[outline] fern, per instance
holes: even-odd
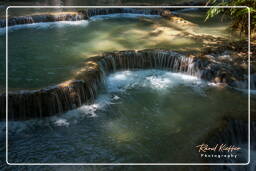
[[[207,15],[206,16],[205,21],[216,16],[220,14],[230,16],[233,22],[232,23],[232,27],[234,30],[238,30],[242,33],[248,34],[248,8],[218,8],[214,7],[215,6],[245,6],[249,7],[250,11],[251,19],[250,27],[251,25],[251,34],[254,34],[256,31],[256,0],[231,0],[227,1],[219,2],[215,0],[209,0],[207,4],[209,4],[213,5],[214,6],[207,11]]]

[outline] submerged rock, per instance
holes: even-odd
[[[169,18],[173,16],[173,15],[170,10],[163,10],[160,14],[161,16],[165,18]]]
[[[173,14],[172,13],[170,10],[163,10],[162,12],[161,10],[160,16],[161,16],[166,19],[171,21],[172,22],[180,24],[184,24],[192,26],[196,26],[196,24],[190,22],[184,19],[183,18]]]
[[[240,80],[241,74],[236,71],[232,66],[216,61],[198,57],[193,57],[193,58],[185,56],[176,52],[164,50],[148,50],[134,51],[131,50],[127,51],[121,51],[106,53],[101,56],[92,57],[86,60],[83,67],[77,73],[74,79],[62,83],[55,86],[50,87],[38,90],[31,90],[13,92],[9,92],[8,97],[8,119],[16,120],[43,117],[65,112],[69,110],[77,108],[84,104],[93,103],[104,80],[107,74],[118,70],[137,69],[160,69],[192,75],[208,81],[225,84],[231,86],[236,86],[238,80]],[[0,94],[0,119],[5,119],[5,94]]]

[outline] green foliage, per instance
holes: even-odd
[[[246,6],[249,8],[221,8],[213,7],[208,10],[207,15],[205,20],[207,20],[220,14],[226,15],[231,17],[233,21],[232,24],[232,28],[236,30],[239,30],[242,34],[242,32],[247,34],[248,32],[248,10],[249,10],[251,17],[251,25],[250,23],[251,29],[251,34],[255,33],[256,31],[256,0],[229,0],[227,1],[223,0],[222,2],[218,2],[215,0],[209,0],[207,4],[211,4],[215,6]]]

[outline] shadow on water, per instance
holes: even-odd
[[[38,24],[38,28],[34,29],[30,28],[10,31],[9,36],[9,87],[14,89],[17,88],[38,88],[59,83],[72,78],[73,74],[80,64],[85,58],[105,52],[116,50],[158,48],[185,51],[191,48],[201,48],[203,44],[203,39],[193,39],[193,29],[198,28],[185,25],[171,24],[167,20],[160,18],[136,17],[138,18],[125,18],[93,19],[87,23],[75,25],[66,26],[61,24],[57,25]],[[4,73],[1,73],[1,82],[4,82]],[[4,41],[4,37],[2,34],[1,41]],[[0,58],[4,58],[2,53]],[[1,60],[1,65],[5,64]],[[47,80],[44,78],[47,74]],[[4,51],[3,47],[0,48]]]
[[[197,113],[199,109],[195,108],[199,104],[205,104],[207,107],[207,101],[201,100],[194,101],[194,99],[201,99],[196,95],[191,95],[190,100],[191,104],[184,103],[182,95],[187,96],[190,92],[181,91],[177,90],[181,96],[173,94],[167,98],[157,102],[157,99],[153,99],[147,96],[157,96],[155,93],[143,93],[143,91],[135,92],[135,97],[122,95],[130,103],[123,103],[119,104],[107,112],[101,111],[103,116],[107,116],[109,120],[105,123],[101,118],[86,118],[82,121],[80,126],[70,124],[67,129],[49,124],[44,132],[41,128],[33,128],[22,136],[29,139],[36,138],[35,141],[39,142],[45,139],[52,139],[54,142],[42,143],[41,146],[35,147],[35,151],[42,147],[55,153],[69,154],[71,158],[73,154],[72,150],[79,151],[78,154],[87,155],[91,152],[95,152],[92,146],[88,145],[85,150],[81,150],[80,145],[84,146],[85,142],[93,143],[95,137],[89,130],[111,136],[107,139],[111,142],[119,143],[119,145],[114,144],[111,148],[124,150],[117,153],[123,155],[133,153],[138,155],[140,150],[151,150],[148,156],[142,156],[141,160],[143,159],[154,160],[150,156],[158,156],[160,161],[165,161],[168,156],[161,154],[171,153],[176,146],[170,147],[170,151],[161,145],[165,144],[169,145],[169,141],[174,143],[178,143],[177,139],[194,138],[192,136],[184,137],[190,133],[191,126],[188,121],[195,120],[200,123],[200,117],[196,118],[188,113]],[[184,30],[174,25],[170,25],[158,24],[156,27],[153,19],[147,19],[148,22],[139,23],[110,20],[105,23],[100,22],[98,26],[94,27],[98,22],[92,23],[87,27],[80,29],[68,29],[64,28],[54,29],[50,29],[53,35],[52,41],[49,39],[49,30],[37,30],[33,32],[22,31],[12,32],[15,41],[15,35],[29,43],[25,46],[20,46],[21,52],[17,48],[18,55],[11,61],[17,63],[12,67],[17,69],[17,64],[22,64],[22,61],[18,61],[20,56],[24,56],[25,60],[29,61],[31,59],[26,57],[27,53],[23,53],[22,50],[27,50],[31,47],[40,54],[42,46],[39,42],[41,41],[45,44],[52,45],[43,49],[44,53],[54,48],[55,55],[48,55],[49,60],[55,58],[57,53],[59,56],[55,62],[51,61],[56,67],[63,67],[72,63],[75,69],[77,62],[93,53],[98,52],[98,49],[93,49],[91,53],[87,50],[96,47],[103,48],[107,51],[138,48],[157,48],[180,49],[185,47],[194,47],[201,46],[201,42],[188,39],[180,39],[182,34],[188,34]],[[137,170],[158,170],[173,168],[167,166],[159,167],[155,166],[151,168],[145,166],[137,167],[128,167],[122,166],[112,167],[75,167],[53,166],[46,169],[53,170],[69,169],[77,170],[81,169],[104,170],[110,169]],[[236,107],[243,108],[240,106],[235,106],[232,104],[245,105],[241,103],[234,103],[230,104],[229,98],[224,98],[227,104],[223,105],[222,101],[216,101],[213,106],[205,108],[206,111],[213,111],[213,117],[205,117],[203,111],[201,111],[202,116],[210,122],[213,118],[217,117],[215,113],[230,113],[230,111],[222,111],[221,106],[231,105],[234,109]],[[181,116],[171,117],[167,115],[163,116],[155,115],[163,112],[156,111],[160,107],[153,105],[159,103],[161,108],[166,109],[163,113],[172,112],[183,110],[183,115],[187,117],[184,121]],[[166,33],[170,36],[169,32],[158,28],[166,28],[182,33],[179,35],[175,35],[168,39],[162,39],[160,42],[155,39]],[[43,68],[49,67],[49,63],[42,63],[47,59],[32,53],[31,57],[37,56],[38,62]],[[41,69],[32,62],[31,62],[27,71],[23,73],[27,78],[30,71]],[[126,143],[132,140],[137,140],[143,143],[133,149]],[[210,93],[209,97],[223,100],[224,93]],[[60,149],[53,147],[54,143],[63,142],[64,137],[66,143],[62,146],[67,149]],[[52,78],[53,81],[60,77],[67,79],[64,77],[71,73],[61,70],[62,75],[58,75]],[[97,155],[102,156],[109,151],[100,149],[96,149]],[[117,113],[126,113],[125,109],[129,109],[130,117],[124,116],[120,117]],[[51,71],[44,72],[40,71],[42,79],[47,74],[52,75]],[[243,99],[238,95],[232,95],[234,101]],[[35,42],[26,38],[30,35],[34,35]],[[74,136],[73,140],[69,137],[65,139],[64,134]],[[27,141],[17,140],[18,146]],[[74,127],[78,127],[81,132],[73,131]],[[54,159],[64,159],[64,156],[60,155]],[[71,51],[70,59],[64,57]],[[173,107],[168,111],[165,107],[169,105]],[[232,115],[234,112],[241,113],[241,111],[235,110],[231,110]],[[148,123],[153,129],[145,129]],[[197,132],[201,132],[202,128],[199,124]],[[177,157],[184,158],[189,157],[181,154]],[[95,32],[88,34],[85,30],[90,30]],[[152,141],[148,141],[148,136],[152,136]],[[111,160],[113,156],[105,155]],[[26,159],[33,160],[37,160],[34,157]],[[91,135],[92,139],[83,136]],[[44,85],[55,83],[50,81]],[[147,112],[152,113],[152,115],[148,117]],[[22,86],[14,82],[13,87],[16,85]],[[136,125],[135,120],[141,122]],[[169,102],[163,105],[162,101]],[[151,146],[156,145],[158,150]],[[28,154],[23,152],[22,157]],[[105,140],[98,138],[99,142]],[[227,92],[226,97],[231,96]],[[72,120],[73,124],[78,121]],[[72,147],[68,150],[70,143]],[[72,66],[68,71],[73,70]],[[139,110],[141,117],[138,117]],[[23,67],[20,71],[28,67]],[[141,106],[146,106],[142,110]],[[176,139],[172,139],[175,134]],[[198,170],[198,166],[193,169]],[[82,52],[78,55],[77,56],[77,52]],[[164,138],[169,137],[168,141]],[[155,27],[159,29],[154,31]],[[44,81],[38,83],[41,85]],[[42,135],[41,138],[36,135]],[[55,139],[49,136],[55,136]],[[37,168],[46,168],[38,166]],[[15,140],[12,145],[16,144]],[[20,168],[25,169],[22,165]],[[132,42],[136,39],[136,43]],[[4,62],[0,64],[4,66]],[[100,124],[100,128],[96,126]],[[159,157],[159,150],[161,155]],[[141,98],[137,104],[139,98]]]
[[[237,119],[241,119],[246,112],[247,100],[245,95],[230,89],[221,89],[209,86],[194,77],[164,71],[147,70],[143,71],[127,71],[114,73],[108,77],[106,84],[106,89],[94,104],[82,106],[81,108],[59,115],[53,117],[40,120],[34,120],[23,122],[16,122],[10,123],[9,141],[10,143],[9,148],[10,152],[9,157],[10,162],[45,162],[49,161],[53,162],[171,162],[197,162],[201,161],[198,153],[194,147],[199,143],[201,143],[200,138],[206,134],[211,130],[219,127],[223,116],[231,116]]]

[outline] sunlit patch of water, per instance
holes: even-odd
[[[8,27],[8,33],[10,33],[18,30],[29,29],[43,29],[60,28],[72,26],[74,27],[75,26],[84,27],[88,25],[89,23],[89,21],[85,20],[80,20],[78,21],[66,21],[50,22],[34,23],[30,24],[26,24],[11,26]],[[0,28],[0,36],[6,33],[6,28]]]
[[[189,26],[191,25],[173,23],[167,20],[154,15],[134,14],[110,14],[112,15],[94,16],[90,20],[74,21],[67,21],[47,23],[42,23],[19,25],[14,26],[9,28],[9,57],[9,88],[14,90],[17,89],[31,89],[40,88],[59,83],[70,79],[74,77],[75,71],[79,68],[82,61],[86,58],[106,52],[110,51],[131,49],[136,50],[151,48],[160,48],[172,50],[189,51],[192,49],[200,49],[203,45],[204,39],[195,39],[193,36],[194,32],[199,34],[198,29],[202,26]],[[4,72],[0,72],[0,83],[4,83]],[[216,28],[214,24],[208,28],[201,24],[210,32]],[[0,60],[0,67],[4,68],[5,62]],[[201,18],[205,12],[196,11]],[[4,42],[5,37],[3,33],[0,37]],[[222,23],[222,27],[227,27],[227,25]],[[0,59],[5,59],[4,56],[0,56]],[[221,32],[224,30],[219,30],[216,32]],[[4,33],[5,29],[1,31]],[[2,48],[4,52],[4,45]],[[225,31],[223,34],[227,34]],[[21,41],[16,41],[18,39]]]
[[[225,116],[239,117],[246,114],[247,100],[247,96],[227,88],[221,89],[208,85],[208,83],[191,76],[160,70],[139,70],[135,71],[122,71],[111,74],[106,78],[105,87],[93,104],[84,105],[77,109],[53,117],[23,121],[10,121],[8,129],[11,144],[9,158],[13,161],[41,162],[46,160],[44,155],[47,155],[48,162],[61,162],[65,161],[70,162],[116,162],[184,162],[184,154],[186,157],[186,161],[198,162],[200,157],[194,150],[194,146],[198,143],[198,140],[205,136],[210,130],[215,129],[220,126],[221,120]],[[1,130],[3,135],[5,130],[4,123],[1,123]],[[61,158],[56,158],[54,153],[63,155]],[[23,152],[26,152],[29,157],[24,158]],[[178,154],[176,149],[180,149]],[[35,154],[41,154],[39,157]]]
[[[179,73],[165,72],[167,71],[157,70],[145,70],[143,71],[123,71],[114,73],[110,75],[107,79],[107,89],[109,92],[113,92],[124,91],[128,89],[130,89],[138,87],[142,87],[156,89],[160,89],[158,90],[170,88],[181,85],[186,85],[199,87],[207,83],[201,80],[196,77]]]

